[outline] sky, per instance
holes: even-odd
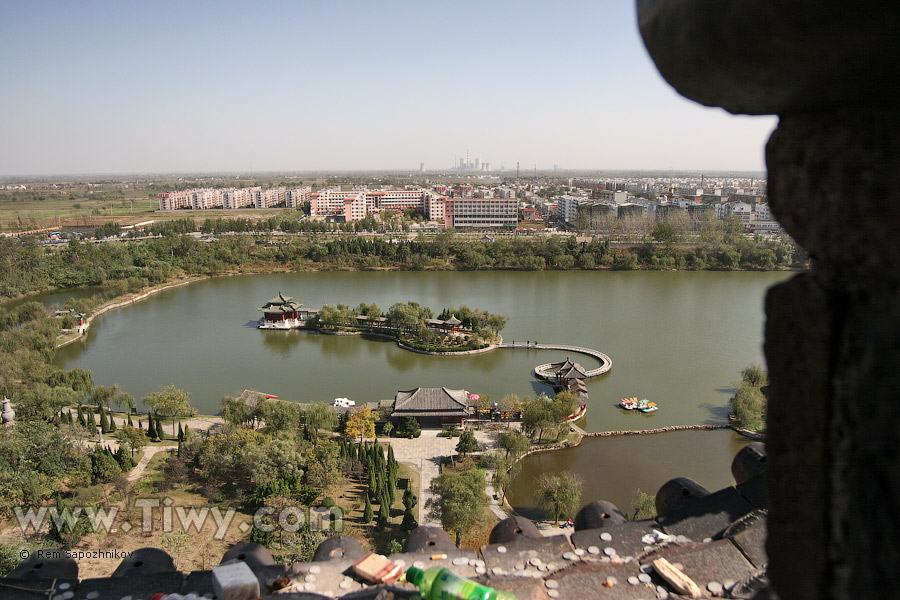
[[[634,2],[621,0],[451,2],[371,0],[233,2],[229,0],[128,2],[116,1],[4,0],[0,5],[0,83],[0,175],[191,172],[416,169],[446,169],[466,153],[497,168],[550,169],[764,171],[763,147],[776,118],[735,116],[685,100],[664,82],[649,57],[638,34]]]

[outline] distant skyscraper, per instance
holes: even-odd
[[[420,163],[419,171],[421,172],[425,172],[425,163],[423,162]]]

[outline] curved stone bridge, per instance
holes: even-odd
[[[504,348],[539,349],[552,350],[559,350],[587,355],[596,359],[601,363],[598,368],[590,370],[586,370],[586,378],[593,378],[608,372],[612,366],[612,361],[609,356],[597,350],[581,347],[567,345],[547,344],[524,344],[504,343],[497,347]],[[537,365],[534,370],[534,374],[540,378],[549,380],[554,378],[554,374],[550,367],[551,363]]]

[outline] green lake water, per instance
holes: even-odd
[[[58,351],[55,361],[61,366],[91,369],[96,384],[119,384],[138,399],[171,384],[188,391],[200,413],[217,413],[221,397],[254,388],[287,400],[329,402],[339,395],[360,402],[392,398],[397,391],[419,386],[461,388],[497,399],[510,392],[527,397],[550,389],[531,375],[534,365],[571,358],[590,369],[597,364],[592,358],[555,351],[500,349],[485,354],[457,357],[427,356],[404,351],[391,342],[351,336],[314,335],[302,331],[257,331],[258,308],[279,290],[308,307],[342,303],[377,302],[384,311],[394,302],[415,301],[439,311],[444,307],[466,305],[507,316],[504,339],[593,347],[611,356],[614,366],[608,374],[586,382],[590,398],[583,426],[588,431],[655,428],[670,425],[726,422],[731,385],[746,364],[762,363],[763,300],[766,288],[791,276],[786,273],[728,272],[334,272],[252,275],[215,278],[164,291],[147,300],[96,317],[87,337]],[[740,442],[732,441],[730,432],[699,433],[632,438],[586,440],[580,449],[528,458],[521,480],[525,485],[542,468],[566,468],[595,477],[597,461],[617,465],[624,477],[637,469],[629,456],[647,473],[657,463],[668,478],[691,473],[687,463],[706,465],[699,470],[723,475],[700,483],[712,489],[731,482],[728,466]],[[651,399],[660,405],[659,412],[649,415],[619,410],[614,405],[624,395]],[[655,482],[620,483],[613,485],[624,493]],[[513,493],[514,504],[527,505],[524,491]]]

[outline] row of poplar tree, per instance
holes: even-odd
[[[94,409],[90,407],[79,405],[76,409],[65,411],[60,412],[60,423],[72,425],[76,423],[81,426],[90,429],[94,426],[98,426],[103,434],[115,432],[117,427],[111,412],[101,407]],[[148,426],[146,432],[147,437],[152,441],[159,441],[164,435],[162,421],[160,415],[148,415]],[[177,436],[177,441],[182,442],[184,438],[184,429],[179,422]],[[125,424],[129,427],[135,427],[130,414],[127,414]],[[136,427],[143,432],[143,422],[138,418]],[[94,420],[95,410],[99,415],[99,423]]]

